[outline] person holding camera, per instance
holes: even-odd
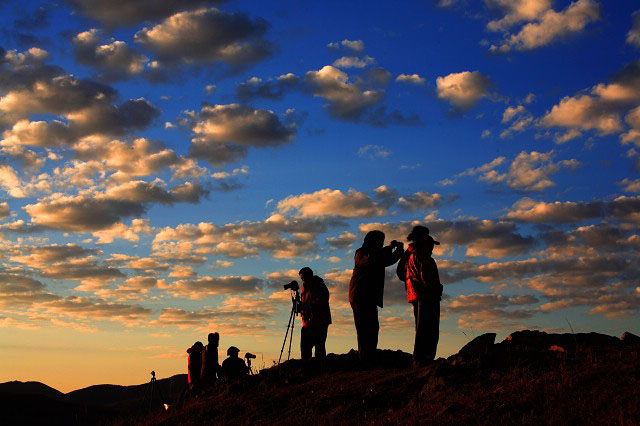
[[[414,362],[417,366],[434,360],[436,353],[439,336],[440,302],[442,297],[443,287],[440,282],[438,270],[436,263],[432,256],[433,246],[441,244],[429,235],[429,229],[419,225],[413,228],[406,240],[411,241],[406,254],[397,266],[397,274],[405,283],[409,303],[413,304],[416,331],[414,347]]]
[[[404,252],[402,242],[392,241],[388,246],[384,246],[385,234],[377,229],[366,233],[361,249],[356,250],[354,257],[355,264],[349,286],[349,301],[353,311],[358,343],[358,352],[361,360],[367,362],[374,361],[378,341],[379,327],[377,307],[383,308],[385,268],[394,264],[401,258]]]
[[[312,270],[308,267],[304,267],[299,271],[299,275],[303,283],[301,294],[301,301],[299,308],[302,319],[301,339],[300,343],[302,360],[309,360],[312,356],[312,350],[315,346],[315,354],[316,358],[321,359],[326,356],[326,350],[325,346],[328,330],[328,326],[332,323],[329,302],[329,291],[323,280],[318,276],[314,275]]]

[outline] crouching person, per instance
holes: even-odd
[[[245,376],[248,375],[249,371],[248,367],[246,365],[244,360],[238,357],[239,349],[234,346],[230,346],[227,351],[228,358],[223,361],[221,369],[222,376],[227,382],[231,382],[236,381]]]

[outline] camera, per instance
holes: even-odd
[[[256,357],[256,355],[246,352],[248,353],[245,353],[244,357],[247,359],[255,359]]]
[[[294,280],[289,283],[283,286],[285,290],[289,289],[287,290],[297,291],[299,290],[299,286],[297,281]]]

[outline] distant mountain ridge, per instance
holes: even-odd
[[[41,424],[78,425],[98,423],[100,419],[116,417],[138,411],[147,412],[150,405],[148,392],[149,383],[126,386],[105,384],[86,387],[65,394],[43,383],[31,381],[27,382],[11,381],[0,384],[0,424]],[[176,400],[187,385],[187,374],[179,374],[171,377],[157,380],[156,384],[165,400],[161,400],[156,387],[153,397],[153,407],[159,407],[164,402]],[[147,399],[143,408],[141,404],[146,395]]]
[[[40,395],[55,399],[65,399],[65,394],[43,383],[34,381],[23,382],[19,381],[9,381],[11,382],[0,383],[0,393],[5,393],[29,395]]]

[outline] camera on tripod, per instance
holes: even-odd
[[[256,357],[256,355],[247,352],[246,354],[245,352],[244,358],[249,359],[247,360],[251,359],[255,359]]]
[[[294,280],[282,287],[286,290],[298,291],[299,290],[299,286],[297,281]]]
[[[301,313],[301,305],[302,307],[301,299],[299,291],[300,287],[299,287],[298,281],[294,280],[289,283],[284,285],[283,288],[286,290],[292,290],[291,299],[292,303],[292,307],[288,324],[280,354],[278,361],[278,365],[281,361],[285,346],[288,338],[289,340],[289,348],[287,360],[290,359],[292,340],[293,336],[293,332],[295,321],[295,317]]]

